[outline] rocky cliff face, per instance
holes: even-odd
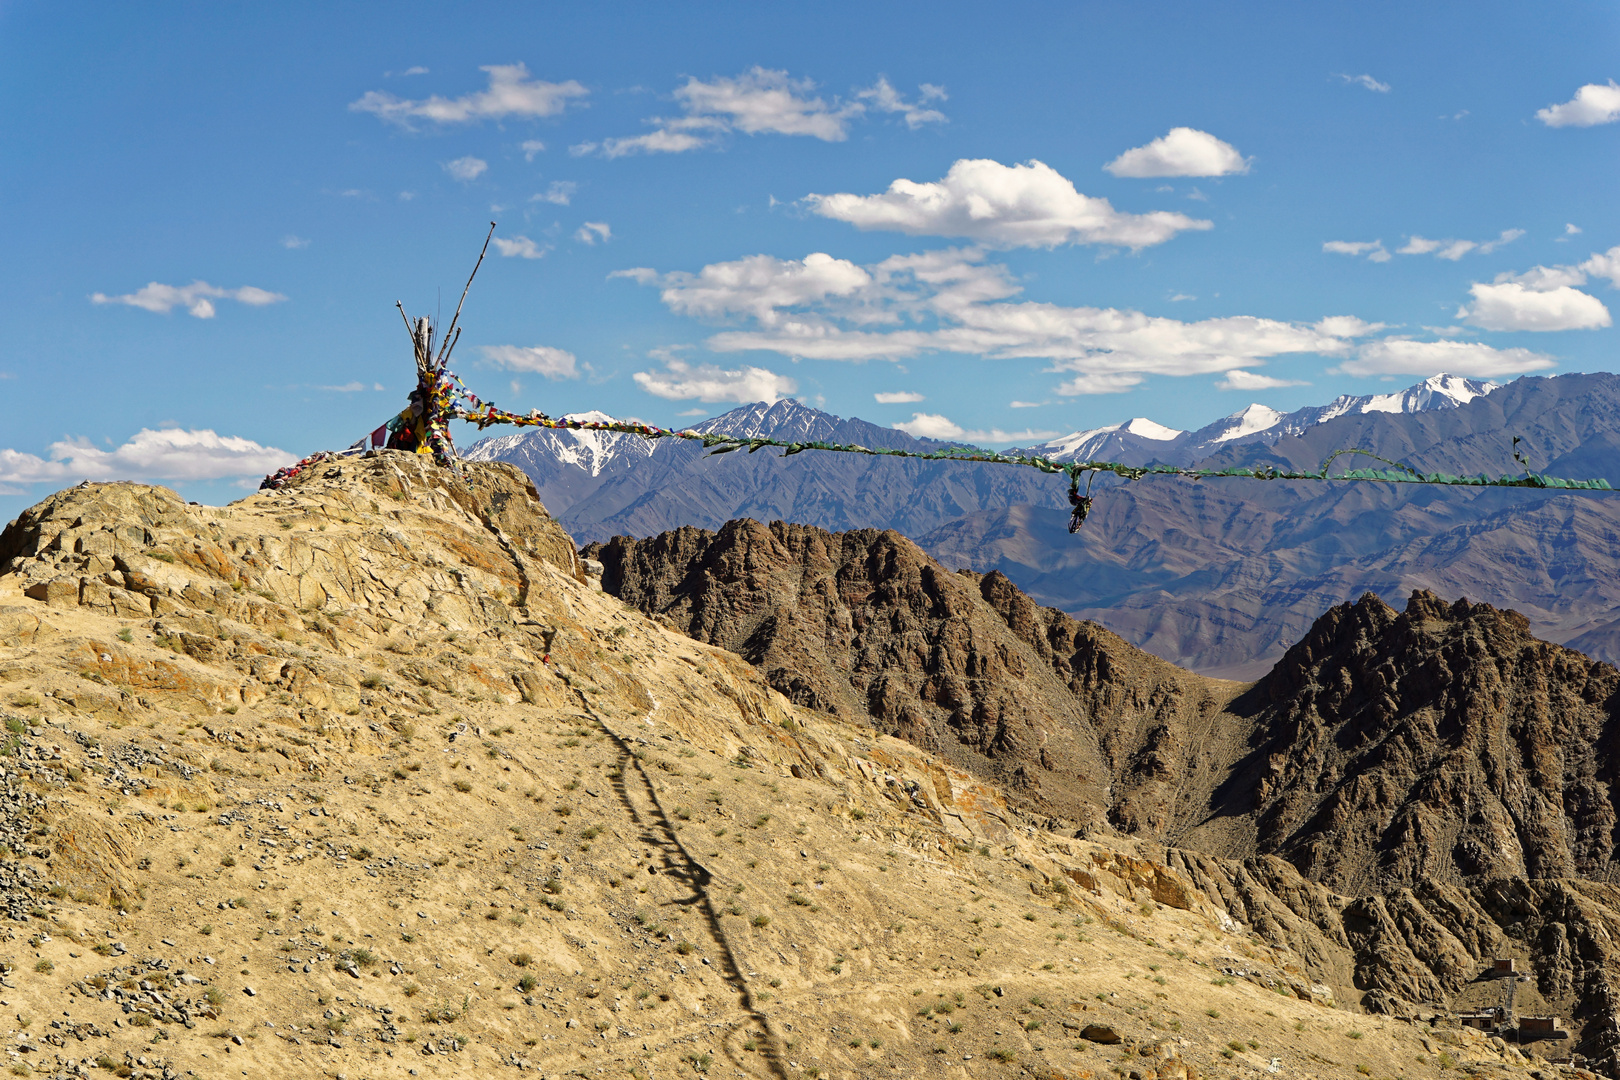
[[[772,686],[802,706],[872,725],[1008,786],[1045,811],[1080,823],[1104,816],[1132,831],[1169,837],[1206,789],[1208,758],[1187,754],[1188,747],[1205,741],[1233,687],[1186,673],[1135,648],[1101,627],[1035,605],[1000,574],[949,573],[898,533],[861,530],[838,534],[807,526],[737,520],[714,532],[686,527],[642,542],[621,537],[584,550],[604,564],[604,589],[702,641],[734,651],[759,668]]]
[[[1399,614],[1372,595],[1330,610],[1232,710],[1254,722],[1256,749],[1235,768],[1211,808],[1216,820],[1242,820],[1254,849],[1284,855],[1308,876],[1351,892],[1376,891],[1382,885],[1503,877],[1615,879],[1616,812],[1612,781],[1617,761],[1616,728],[1620,670],[1535,638],[1522,615],[1460,600],[1451,604],[1419,591]]]

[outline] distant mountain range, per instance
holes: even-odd
[[[728,519],[787,520],[829,529],[895,528],[949,566],[1001,572],[1042,603],[1099,622],[1149,651],[1194,670],[1243,678],[1261,672],[1327,608],[1370,591],[1397,602],[1417,588],[1521,610],[1539,635],[1608,659],[1620,659],[1620,497],[1532,491],[1156,478],[1102,489],[1084,531],[1069,536],[1064,486],[1059,478],[1007,466],[923,462],[833,454],[708,456],[696,445],[598,433],[540,431],[483,440],[467,456],[512,462],[530,474],[546,504],[580,543],[654,535],[686,524],[716,530]],[[1440,375],[1395,394],[1351,397],[1285,414],[1256,404],[1190,433],[1139,418],[1027,448],[1064,459],[1314,469],[1332,450],[1354,446],[1429,470],[1474,474],[1515,472],[1510,440],[1519,435],[1537,471],[1620,481],[1620,375],[1596,374],[1521,379],[1504,386]],[[697,429],[924,449],[946,445],[785,401],[745,406],[705,422]]]
[[[1044,456],[1066,461],[1105,460],[1137,465],[1159,462],[1189,467],[1220,451],[1234,446],[1256,444],[1273,445],[1285,437],[1299,435],[1314,426],[1344,416],[1372,413],[1413,413],[1459,407],[1498,388],[1498,384],[1439,374],[1400,392],[1380,395],[1342,395],[1327,405],[1307,407],[1286,414],[1256,403],[1195,431],[1180,431],[1141,417],[1106,427],[1072,433],[1055,440],[1010,452]]]

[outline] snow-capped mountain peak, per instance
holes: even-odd
[[[1130,420],[1118,426],[1120,430],[1145,438],[1157,441],[1171,441],[1186,433],[1178,429],[1170,428],[1145,418],[1139,417]]]
[[[1210,442],[1225,442],[1261,432],[1276,426],[1284,418],[1284,414],[1256,402],[1210,426],[1225,429],[1204,440]]]
[[[805,405],[792,398],[783,398],[773,403],[757,402],[742,406],[694,426],[692,430],[706,433],[714,432],[745,438],[766,437],[790,441],[808,441],[826,439],[838,425],[839,418]]]
[[[509,461],[522,467],[529,458],[545,458],[577,467],[595,478],[618,459],[651,457],[655,444],[640,436],[626,433],[583,430],[539,428],[481,440],[468,449],[465,455],[468,460]],[[604,412],[593,411],[565,414],[561,419],[600,423],[613,423],[618,419]]]

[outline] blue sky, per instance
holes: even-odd
[[[348,444],[399,408],[413,373],[396,303],[447,319],[491,219],[498,238],[467,303],[455,367],[475,390],[514,409],[590,410],[678,425],[749,400],[789,394],[839,414],[1002,446],[1137,416],[1191,428],[1257,400],[1280,409],[1403,386],[1441,370],[1488,377],[1614,369],[1620,276],[1620,10],[1611,4],[840,4],[82,5],[0,2],[0,221],[6,240],[0,275],[18,307],[0,348],[0,520],[80,477],[158,480],[202,501],[226,501],[286,459]]]

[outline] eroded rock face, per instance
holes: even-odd
[[[1615,760],[1615,712],[1620,670],[1532,637],[1523,616],[1460,600],[1451,604],[1420,591],[1400,614],[1372,596],[1331,609],[1233,709],[1254,724],[1257,749],[1235,768],[1213,805],[1218,814],[1251,818],[1254,849],[1283,855],[1310,877],[1349,892],[1482,878],[1607,878],[1614,862],[1616,811],[1610,780]]]
[[[622,537],[585,550],[604,564],[604,589],[702,641],[735,651],[764,672],[771,685],[801,706],[860,720],[1004,783],[1046,811],[1081,823],[1106,815],[1126,830],[1170,839],[1198,807],[1212,780],[1209,757],[1195,752],[1232,688],[1176,669],[1097,626],[1036,605],[1000,574],[949,573],[898,532],[865,530],[834,534],[809,526],[736,520],[716,532],[685,527],[641,542]]]

